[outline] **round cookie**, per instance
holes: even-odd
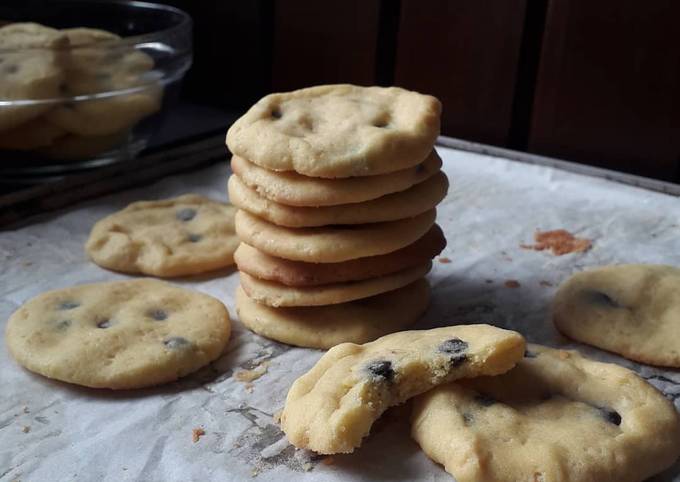
[[[533,345],[514,369],[500,376],[479,378],[438,387],[414,400],[412,420],[412,435],[427,455],[440,464],[460,482],[568,481],[573,482],[640,482],[671,465],[680,454],[680,421],[673,405],[659,392],[631,371],[616,365],[591,361],[574,352],[551,349]]]
[[[240,320],[247,328],[264,337],[288,344],[302,347],[326,349],[343,342],[363,343],[373,340],[386,334],[401,330],[413,324],[426,310],[429,300],[429,284],[422,278],[402,288],[372,297],[340,304],[314,307],[295,307],[273,308],[251,300],[239,285],[236,294],[236,309]]]
[[[294,171],[312,177],[336,178],[382,174],[414,166],[424,160],[431,151],[440,129],[441,104],[436,98],[395,87],[362,87],[344,84],[318,86],[285,93],[271,94],[261,99],[233,124],[227,134],[227,144],[231,152],[265,168],[277,171]]]
[[[60,50],[68,45],[68,38],[57,30],[32,23],[13,23],[0,28],[0,99],[19,101],[43,101],[60,97],[60,87],[63,81],[63,72],[60,66]],[[0,131],[12,129],[40,115],[52,107],[48,101],[23,105],[0,106]]]
[[[344,343],[329,350],[311,370],[296,380],[289,390],[281,417],[281,426],[292,445],[324,454],[352,452],[369,432],[374,421],[388,408],[440,385],[455,380],[486,375],[497,375],[510,370],[523,355],[525,342],[518,333],[486,325],[459,325],[433,329],[394,333],[363,345]]]
[[[157,280],[142,279],[136,280],[83,285],[47,292],[28,301],[11,316],[7,324],[6,339],[11,353],[18,362],[30,370],[50,378],[89,387],[119,389],[139,388],[169,382],[195,371],[220,356],[230,336],[230,322],[228,312],[221,302],[210,296],[180,288]]]
[[[228,183],[229,198],[234,205],[279,226],[292,227],[309,227],[348,224],[363,224],[396,220],[415,216],[436,207],[445,197],[448,189],[448,179],[442,171],[404,191],[391,194],[372,200],[359,203],[321,207],[299,207],[280,204],[261,196],[254,190],[248,187],[235,175],[231,176]]]
[[[86,244],[86,250],[91,259],[100,266],[122,272],[147,274],[162,277],[181,276],[206,272],[233,264],[233,254],[239,242],[234,230],[234,218],[235,208],[230,205],[216,202],[202,196],[189,194],[166,200],[136,202],[96,223]]]
[[[231,160],[231,167],[234,173],[249,187],[257,191],[261,196],[281,204],[293,206],[310,207],[329,206],[362,202],[378,198],[388,194],[403,191],[431,177],[441,169],[442,162],[436,151],[432,150],[427,158],[416,166],[382,175],[331,179],[316,178],[301,175],[293,171],[277,172],[264,169],[234,154]]]
[[[370,256],[386,254],[409,245],[424,235],[434,223],[437,212],[433,209],[412,218],[395,221],[362,225],[340,226],[331,226],[297,229],[281,227],[267,222],[242,210],[238,210],[235,221],[237,234],[242,241],[270,255],[286,259],[316,263],[333,263]]]
[[[591,345],[620,354],[629,359],[660,366],[680,367],[680,340],[677,336],[680,330],[680,269],[662,265],[619,265],[602,267],[575,274],[560,286],[553,303],[553,320],[557,329],[566,336]]]
[[[241,286],[250,298],[260,303],[275,307],[302,306],[317,306],[337,304],[364,298],[400,288],[424,276],[431,270],[432,262],[424,264],[395,273],[376,278],[347,283],[342,283],[311,287],[292,287],[269,281],[257,279],[243,272],[241,274]]]

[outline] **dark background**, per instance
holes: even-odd
[[[240,112],[266,93],[325,83],[347,82],[364,85],[397,85],[438,96],[444,104],[442,134],[673,181],[680,182],[680,2],[671,0],[199,0],[166,1],[191,13],[195,23],[195,62],[185,84],[184,95],[192,101]]]

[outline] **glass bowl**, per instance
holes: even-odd
[[[131,1],[58,0],[41,3],[38,10],[33,2],[25,2],[28,6],[0,7],[0,75],[0,177],[25,174],[50,175],[102,165],[135,157],[145,148],[176,98],[180,82],[192,63],[192,22],[187,14],[173,7],[151,3]]]

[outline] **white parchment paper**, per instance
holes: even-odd
[[[160,388],[119,392],[86,389],[48,380],[25,371],[12,360],[3,341],[0,345],[0,481],[203,481],[284,480],[311,481],[408,480],[449,481],[453,478],[425,457],[409,437],[408,406],[388,411],[356,454],[322,458],[290,447],[272,417],[281,409],[290,383],[316,363],[321,351],[293,348],[251,334],[236,319],[233,336],[224,355],[210,366],[178,382]],[[571,344],[557,334],[549,319],[549,303],[557,286],[572,273],[589,266],[626,262],[680,264],[680,199],[564,171],[440,147],[445,171],[451,180],[451,191],[438,210],[438,220],[449,241],[443,254],[451,263],[436,262],[429,277],[433,288],[432,305],[417,328],[459,323],[485,322],[520,331],[531,341],[578,349],[593,357],[633,368],[680,406],[680,372],[645,367],[582,345]],[[168,178],[149,186],[84,203],[64,211],[39,217],[20,229],[0,233],[0,322],[3,334],[7,318],[21,303],[45,290],[77,284],[126,278],[88,263],[82,248],[94,221],[136,200],[164,198],[192,192],[226,200],[227,162],[191,174]],[[534,231],[562,228],[594,242],[589,252],[561,256],[519,248],[522,243],[533,243]],[[233,295],[239,277],[232,269],[214,275],[175,280],[179,284],[221,298],[235,319]],[[265,362],[267,373],[249,384],[235,375]],[[653,480],[680,480],[680,465]],[[206,433],[194,443],[192,429],[202,427]],[[506,280],[518,280],[519,288],[505,287]]]

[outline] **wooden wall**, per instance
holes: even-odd
[[[398,85],[436,95],[444,102],[442,133],[447,135],[680,182],[680,44],[677,35],[680,18],[680,2],[673,0],[401,0],[204,0],[197,2],[178,0],[171,2],[192,12],[196,23],[196,63],[188,84],[195,97],[226,106],[245,108],[262,94],[324,83],[349,82],[364,85]]]

